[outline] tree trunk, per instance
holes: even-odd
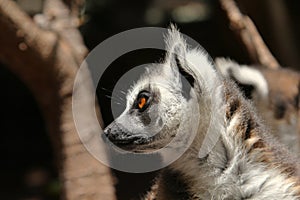
[[[51,0],[45,3],[44,16],[47,20],[51,15],[59,19],[60,16],[64,16],[61,21],[52,21],[47,25],[46,29],[42,29],[12,1],[8,0],[0,0],[0,42],[1,46],[0,51],[0,60],[27,85],[36,99],[46,122],[47,128],[53,143],[60,172],[60,177],[63,184],[63,197],[67,199],[110,199],[115,199],[113,180],[109,168],[103,165],[89,154],[82,144],[76,131],[72,113],[72,98],[73,82],[77,71],[87,52],[79,33],[74,26],[63,26],[71,23],[73,19],[67,7],[59,0]],[[88,93],[93,92],[89,82],[82,82],[82,88]],[[83,115],[87,115],[82,107]]]

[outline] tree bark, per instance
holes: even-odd
[[[271,68],[276,69],[280,67],[280,65],[268,48],[264,42],[252,20],[247,16],[242,14],[236,4],[234,0],[220,0],[221,5],[226,14],[230,24],[230,27],[238,37],[241,41],[244,46],[247,50],[250,57],[254,63],[259,64]]]
[[[33,94],[37,101],[46,123],[48,131],[52,140],[60,172],[60,176],[63,187],[63,198],[72,200],[75,199],[110,199],[115,199],[113,180],[109,168],[103,165],[90,155],[82,144],[76,131],[72,113],[72,98],[73,82],[77,71],[87,52],[79,33],[75,26],[72,26],[74,18],[70,15],[69,11],[60,0],[51,0],[45,3],[44,16],[49,23],[42,29],[12,1],[8,0],[0,0],[0,42],[1,46],[0,51],[0,60],[26,84]],[[89,82],[82,82],[82,87],[88,93],[93,92]],[[87,114],[82,107],[83,115]]]

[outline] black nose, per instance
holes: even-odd
[[[135,140],[139,138],[138,137],[134,137],[122,126],[114,122],[104,129],[102,137],[104,137],[112,142],[117,145],[122,145],[126,144],[131,143]]]
[[[103,133],[107,138],[110,133],[110,128],[106,127],[108,128],[104,129]]]
[[[123,130],[114,122],[112,123],[104,129],[103,134],[104,132],[105,138],[106,136],[109,140],[113,141],[118,140],[120,140],[124,134]]]
[[[116,130],[111,128],[112,127],[108,127],[103,131],[104,137],[105,137],[111,141],[113,141],[117,139],[119,134]]]

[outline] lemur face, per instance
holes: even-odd
[[[127,94],[127,100],[126,108],[122,114],[104,130],[105,136],[114,143],[124,149],[136,152],[153,151],[164,147],[170,152],[178,152],[182,150],[187,149],[199,131],[203,134],[198,137],[197,144],[200,148],[206,132],[213,132],[214,127],[219,127],[219,123],[212,125],[209,120],[212,116],[219,115],[222,104],[223,95],[221,78],[218,74],[208,54],[199,46],[192,49],[187,45],[185,40],[175,27],[171,27],[165,40],[166,44],[166,55],[165,59],[162,63],[151,65]]]
[[[147,72],[136,84],[131,91],[128,92],[127,97],[127,103],[126,108],[122,114],[104,130],[105,135],[114,143],[120,147],[127,150],[141,151],[146,150],[153,150],[158,149],[166,145],[170,140],[172,136],[171,130],[178,126],[179,121],[175,119],[178,118],[181,109],[181,105],[184,100],[180,92],[180,87],[176,87],[173,79],[166,74],[164,68],[168,66],[160,65],[150,67],[153,69],[157,69],[157,73],[150,74]]]
[[[193,92],[192,88],[194,84],[194,77],[182,68],[187,65],[185,58],[186,47],[181,41],[175,42],[170,45],[169,51],[164,62],[160,64],[155,64],[151,65],[127,94],[126,104],[126,108],[122,114],[103,131],[108,139],[118,146],[127,150],[131,150],[136,152],[154,150],[159,149],[165,146],[174,138],[182,120],[182,112],[192,98],[196,96],[191,96]]]

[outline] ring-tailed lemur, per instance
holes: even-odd
[[[223,79],[215,69],[207,54],[198,49],[189,49],[185,41],[175,28],[171,28],[166,40],[168,51],[164,62],[155,66],[150,66],[148,70],[128,92],[126,108],[122,114],[104,130],[104,134],[113,142],[123,148],[137,152],[151,151],[162,148],[171,141],[181,123],[187,129],[194,126],[193,119],[199,117],[199,121],[196,138],[186,152],[177,160],[163,169],[152,192],[145,198],[158,200],[173,199],[267,199],[284,199],[291,200],[298,199],[300,194],[299,180],[297,176],[297,169],[298,165],[285,149],[278,144],[268,133],[258,118],[251,104],[243,96],[232,81]],[[203,158],[199,158],[199,150],[206,134],[214,134],[209,131],[220,132],[220,137],[213,149]],[[180,74],[184,75],[191,85],[188,95],[184,94],[180,78]],[[197,108],[201,111],[198,117],[191,108]],[[185,141],[180,139],[176,145],[184,145]],[[160,131],[155,135],[151,134],[151,131]],[[188,134],[186,130],[181,130]],[[210,129],[211,124],[214,128]]]
[[[299,155],[300,151],[300,133],[298,121],[299,121],[299,111],[300,96],[299,92],[300,80],[300,73],[287,69],[270,69],[265,67],[241,65],[229,59],[221,58],[217,58],[215,61],[218,70],[226,77],[233,79],[239,86],[244,93],[246,97],[252,99],[259,113],[270,127],[272,127],[272,133],[293,152]]]

